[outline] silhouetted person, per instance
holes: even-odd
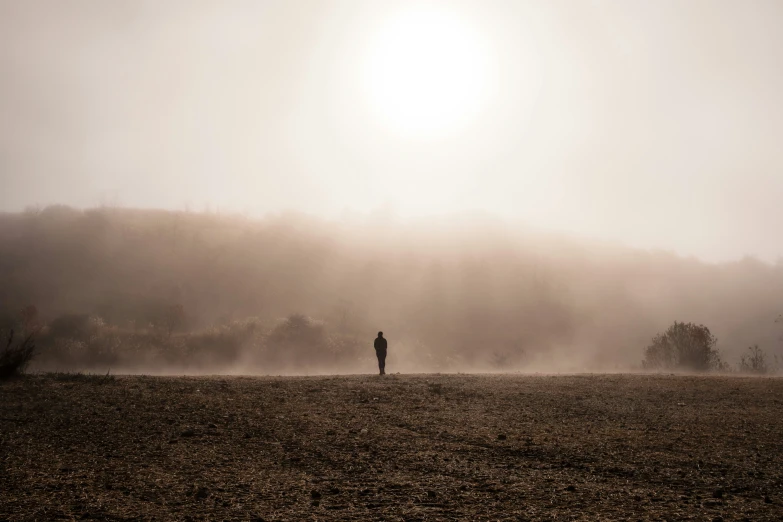
[[[383,332],[378,332],[378,336],[374,342],[374,346],[378,360],[380,375],[385,375],[385,361],[387,353],[387,340],[383,336]]]

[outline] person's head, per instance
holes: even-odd
[[[378,337],[381,338],[383,337],[383,332],[381,331],[378,332]]]

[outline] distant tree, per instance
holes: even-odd
[[[740,371],[744,373],[765,374],[772,372],[773,369],[767,358],[766,353],[757,345],[748,348],[748,353],[741,356],[740,363]]]
[[[715,348],[717,341],[706,326],[689,323],[676,322],[664,332],[657,335],[652,339],[652,343],[646,348],[643,367],[647,369],[663,369],[668,370],[675,369],[693,371],[701,371],[720,370],[726,367]]]

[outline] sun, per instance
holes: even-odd
[[[433,136],[458,130],[478,113],[486,99],[488,68],[487,52],[478,34],[464,21],[448,11],[431,9],[417,9],[399,13],[389,19],[376,33],[367,53],[365,91],[371,109],[381,122],[396,132],[411,136]]]

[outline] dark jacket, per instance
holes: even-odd
[[[374,347],[377,353],[386,353],[387,349],[387,342],[385,338],[381,337],[377,337],[374,342]]]

